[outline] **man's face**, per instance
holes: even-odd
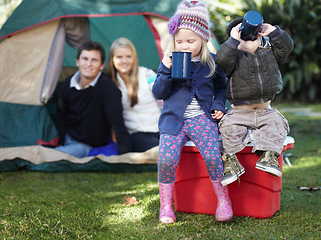
[[[81,77],[81,79],[85,79],[88,81],[93,81],[99,72],[103,70],[104,66],[105,63],[101,63],[101,56],[99,51],[97,50],[83,50],[80,55],[78,59],[76,59],[76,63],[79,69]]]

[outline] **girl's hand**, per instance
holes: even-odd
[[[213,119],[219,120],[220,119],[224,116],[224,113],[221,111],[216,110],[215,109],[214,114],[211,114]]]
[[[270,34],[270,33],[276,29],[276,27],[272,26],[273,25],[267,23],[263,23],[261,27],[260,33],[258,33],[262,36],[266,36]]]
[[[165,55],[164,56],[162,60],[162,62],[167,68],[171,68],[172,66],[172,60],[169,56]]]

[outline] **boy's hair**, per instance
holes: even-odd
[[[127,83],[127,94],[131,102],[131,107],[135,106],[138,102],[138,90],[139,86],[138,81],[138,71],[139,65],[137,52],[135,47],[131,41],[129,39],[122,37],[123,38],[116,39],[112,44],[110,49],[108,62],[107,69],[107,74],[110,76],[117,86],[119,86],[119,84],[117,78],[117,70],[114,65],[113,60],[113,58],[115,54],[115,49],[121,47],[129,49],[131,51],[133,60],[132,68],[130,71],[129,76],[129,80]]]
[[[230,36],[230,33],[233,27],[237,26],[240,22],[241,24],[243,20],[243,17],[240,17],[236,19],[230,23],[226,29],[225,33],[227,40]]]
[[[100,52],[101,58],[101,63],[104,63],[105,61],[105,51],[103,47],[100,43],[96,42],[89,40],[91,41],[84,42],[78,49],[76,59],[80,59],[79,58],[83,50],[91,51],[92,50],[96,50]]]

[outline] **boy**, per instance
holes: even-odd
[[[281,178],[282,173],[277,160],[283,149],[283,143],[289,131],[288,122],[281,113],[271,107],[270,104],[276,94],[280,92],[282,88],[282,79],[279,67],[287,58],[293,48],[293,42],[289,35],[278,26],[273,26],[267,23],[262,23],[260,31],[254,39],[246,40],[241,40],[241,33],[240,29],[243,18],[240,18],[231,23],[226,32],[228,40],[224,42],[218,51],[215,61],[224,71],[228,79],[227,88],[227,98],[233,106],[219,123],[224,151],[222,158],[224,163],[224,175],[220,183],[224,186],[235,181],[245,172],[244,168],[239,162],[235,154],[243,149],[251,140],[249,130],[252,130],[253,141],[254,143],[253,152],[261,156],[256,164],[257,168]]]

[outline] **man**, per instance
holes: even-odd
[[[92,148],[107,145],[112,137],[113,130],[118,146],[118,151],[121,154],[131,151],[131,147],[128,132],[124,124],[122,113],[121,94],[118,88],[106,74],[102,73],[105,63],[105,51],[101,44],[91,41],[82,44],[78,50],[76,61],[79,71],[65,80],[62,85],[58,101],[57,122],[57,127],[59,134],[59,142],[60,146],[55,149],[65,152],[75,156],[79,158],[86,157]]]

